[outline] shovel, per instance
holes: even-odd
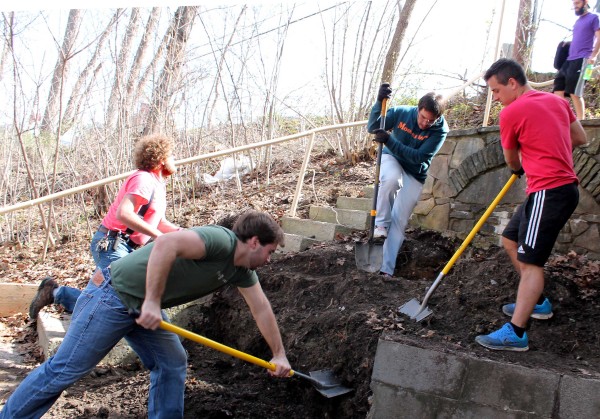
[[[518,177],[517,175],[513,174],[506,184],[473,228],[460,247],[445,266],[429,289],[422,303],[415,299],[410,300],[399,308],[400,312],[407,315],[418,322],[423,320],[433,313],[427,306],[428,300],[437,287],[440,282],[449,271],[455,262],[461,255],[465,249],[470,243],[499,202],[504,196],[508,190]]]
[[[273,371],[276,369],[276,365],[232,348],[182,328],[162,320],[159,327],[165,330],[170,331],[178,335],[224,353]],[[351,392],[352,389],[341,385],[341,381],[335,377],[332,371],[326,370],[312,371],[308,375],[298,371],[290,370],[290,376],[297,376],[310,382],[316,389],[320,393],[325,397],[330,398],[342,395]]]
[[[379,188],[379,179],[382,151],[383,144],[379,142],[377,153],[375,179],[372,206],[370,213],[370,231],[367,243],[357,243],[355,247],[355,259],[357,267],[364,271],[372,273],[379,271],[381,269],[383,257],[383,242],[375,242],[373,238],[374,234],[378,192]],[[387,110],[387,104],[388,98],[383,98],[380,120],[380,128],[385,130],[385,122]]]

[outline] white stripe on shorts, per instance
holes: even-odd
[[[572,92],[575,96],[582,97],[584,96],[585,80],[583,79],[585,71],[585,69],[587,66],[588,61],[585,57],[582,61],[582,65],[580,71],[579,76],[574,92]]]
[[[543,211],[544,202],[545,194],[545,190],[543,190],[538,192],[534,193],[534,201],[530,219],[529,218],[529,222],[525,240],[525,244],[531,248],[535,248],[539,226]]]

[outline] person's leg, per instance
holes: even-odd
[[[387,153],[382,155],[379,182],[379,188],[376,208],[377,212],[375,224],[377,226],[389,228],[391,221],[391,210],[394,202],[394,198],[399,188],[399,183],[402,176],[402,168],[396,159]]]
[[[585,109],[583,97],[585,85],[585,81],[583,78],[585,68],[587,60],[582,59],[584,58],[567,62],[569,63],[565,80],[565,93],[571,96],[576,115],[578,120],[583,120],[585,117]]]
[[[585,119],[585,106],[583,97],[578,96],[574,94],[571,94],[571,97],[577,118],[578,120],[582,120]]]
[[[503,236],[502,239],[502,243],[505,250],[510,259],[513,266],[519,275],[521,274],[520,265],[517,259],[517,255],[518,243],[508,238]]]
[[[113,289],[105,284],[99,288],[90,282],[82,294],[66,334],[55,355],[49,359],[29,374],[10,396],[0,414],[0,418],[39,418],[48,410],[64,390],[91,371],[123,336],[133,328],[135,323],[127,313],[127,308],[123,305]]]
[[[185,382],[187,366],[187,356],[178,336],[173,333],[161,329],[148,330],[136,325],[136,328],[126,336],[126,340],[139,356],[145,366],[150,372],[150,384],[148,404],[148,418],[176,418],[183,417]],[[162,319],[167,319],[164,311]]]
[[[511,319],[511,323],[522,328],[526,328],[530,316],[544,289],[544,272],[543,267],[525,263],[521,263],[521,275],[517,294],[517,298],[514,313]]]
[[[401,186],[394,201],[391,214],[391,222],[388,234],[388,237],[383,246],[383,262],[380,271],[393,276],[395,268],[397,256],[405,238],[405,230],[413,210],[417,203],[424,185],[411,176],[407,174],[402,169],[402,176],[399,181]]]
[[[54,293],[54,303],[63,306],[67,312],[72,313],[74,309],[77,300],[81,294],[81,290],[79,289],[66,286],[59,286]]]

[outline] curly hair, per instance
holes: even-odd
[[[137,169],[149,171],[153,170],[159,167],[161,163],[168,159],[172,153],[174,145],[173,139],[161,134],[152,134],[140,138],[135,144],[133,154],[134,164]]]
[[[233,225],[232,230],[241,241],[245,242],[252,237],[257,236],[260,243],[263,246],[274,243],[282,247],[285,247],[285,238],[283,230],[277,222],[268,214],[253,210],[249,210],[239,216]]]

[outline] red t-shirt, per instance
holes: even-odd
[[[570,131],[570,124],[577,119],[567,101],[551,93],[529,90],[523,94],[500,112],[500,131],[502,147],[506,149],[519,149],[521,156],[521,162],[527,178],[527,186],[526,193],[530,194],[542,190],[550,189],[578,181],[573,167],[572,146]]]
[[[138,195],[143,198],[143,203],[138,207],[134,208],[134,212],[138,213],[141,207],[149,202],[152,196],[152,202],[143,217],[144,221],[156,228],[160,221],[165,217],[166,209],[166,185],[160,180],[156,174],[146,171],[138,170],[128,177],[124,182],[119,190],[117,197],[110,207],[102,222],[105,227],[111,230],[126,231],[127,227],[116,218],[116,213],[119,206],[124,197],[128,194]],[[130,235],[131,240],[136,243],[142,245],[146,243],[151,237],[136,231]]]

